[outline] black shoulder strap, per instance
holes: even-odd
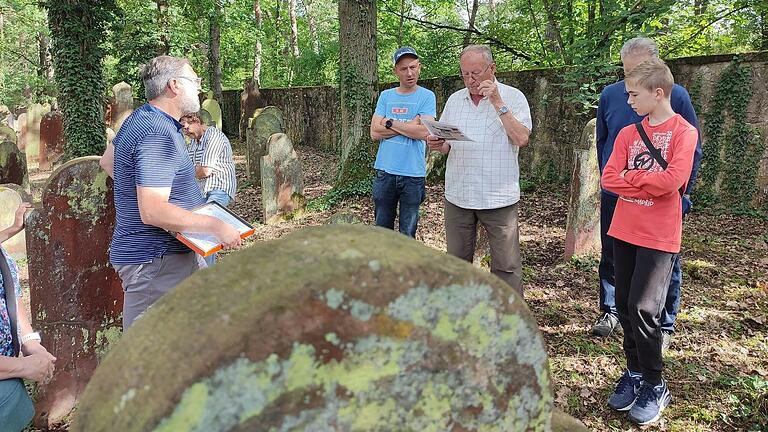
[[[17,302],[16,298],[15,287],[10,269],[4,251],[0,251],[0,272],[2,273],[3,285],[5,293],[6,307],[8,312],[10,323],[10,327],[12,338],[12,344],[14,356],[18,356],[20,347],[18,338],[17,317]]]
[[[648,136],[644,130],[642,126],[642,122],[637,122],[639,123],[635,123],[636,128],[641,137],[641,138],[645,145],[648,149],[652,156],[661,167],[665,170],[667,169],[668,165],[667,161],[662,157],[661,153],[658,149],[653,146]]]
[[[660,166],[665,170],[667,169],[668,165],[667,161],[663,158],[660,151],[652,145],[652,144],[642,125],[642,121],[635,124],[636,128],[643,142],[653,157]],[[683,196],[684,192],[682,186],[679,190],[680,195]]]

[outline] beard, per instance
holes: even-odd
[[[181,100],[180,105],[180,109],[182,112],[182,116],[188,114],[195,113],[200,111],[200,104],[198,96],[195,92],[185,92]]]

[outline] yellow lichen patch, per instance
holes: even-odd
[[[410,337],[414,329],[414,326],[407,322],[401,321],[396,321],[384,314],[376,314],[372,319],[376,333],[388,336],[397,339],[406,339]]]
[[[206,384],[202,383],[196,383],[186,391],[184,397],[171,417],[164,420],[155,430],[155,432],[168,432],[187,431],[193,428],[199,424],[202,418],[208,395],[208,388]]]

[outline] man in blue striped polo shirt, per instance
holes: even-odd
[[[225,248],[233,248],[242,244],[238,231],[217,218],[193,213],[189,210],[205,202],[195,179],[195,168],[189,156],[178,119],[185,115],[199,110],[198,92],[200,88],[200,80],[186,59],[160,55],[142,67],[140,72],[148,102],[136,110],[125,120],[113,142],[113,149],[108,149],[102,160],[102,166],[113,165],[116,222],[110,249],[110,261],[120,276],[124,291],[123,324],[125,330],[158,299],[195,271],[206,265],[193,252],[167,232],[204,232],[214,234]]]

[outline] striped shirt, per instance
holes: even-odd
[[[465,209],[495,209],[515,204],[520,199],[518,152],[519,148],[511,143],[495,108],[488,99],[482,99],[477,106],[472,102],[468,89],[464,88],[452,94],[446,102],[440,121],[459,126],[475,142],[463,141],[450,141],[451,148],[446,161],[445,186],[445,199],[451,203]],[[532,122],[529,105],[523,93],[513,87],[496,82],[500,96],[512,114],[522,125],[531,130]]]
[[[197,180],[201,190],[204,195],[213,190],[224,190],[229,196],[234,201],[237,185],[232,150],[228,138],[217,128],[209,125],[200,140],[192,140],[189,150],[189,154],[194,164],[212,168],[212,174],[208,177]]]
[[[144,224],[141,220],[137,199],[137,187],[171,187],[169,202],[188,210],[204,203],[203,197],[196,183],[194,165],[189,157],[179,121],[149,104],[145,104],[136,110],[125,120],[113,142],[115,148],[114,165],[114,201],[116,212],[116,222],[110,249],[110,263],[119,265],[150,263],[154,258],[169,254],[190,252],[188,248],[161,228]]]

